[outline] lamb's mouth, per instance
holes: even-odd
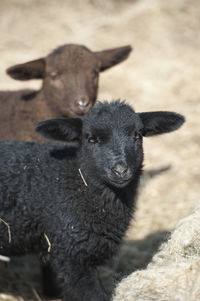
[[[63,118],[70,118],[68,117],[72,118],[76,116],[76,114],[73,110],[69,109],[67,110],[69,111],[65,112],[63,111],[61,115],[62,115]]]
[[[69,110],[65,113],[66,112],[62,112],[62,117],[67,118],[69,117],[72,118],[79,116],[81,117],[85,115],[86,111],[85,112],[83,111],[75,111],[71,109],[67,109]]]
[[[133,177],[128,177],[130,178],[122,179],[109,179],[110,184],[114,185],[115,186],[123,187],[127,185],[131,182],[132,178]]]

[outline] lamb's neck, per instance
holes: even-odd
[[[25,91],[22,96],[21,99],[22,97],[23,102],[21,102],[22,110],[25,113],[23,114],[27,113],[29,117],[29,119],[31,119],[33,123],[39,122],[39,121],[48,119],[53,117],[48,105],[48,103],[46,100],[42,89],[40,90],[35,90]]]
[[[133,180],[126,186],[122,188],[118,188],[116,187],[100,181],[99,179],[95,179],[94,177],[89,177],[87,173],[86,173],[80,168],[78,169],[80,176],[81,180],[86,189],[87,189],[92,193],[96,195],[98,195],[106,201],[113,201],[120,200],[123,204],[131,209],[133,209],[136,197],[137,197],[137,191],[138,189],[141,172],[141,168],[139,168]]]
[[[134,207],[137,195],[138,186],[139,180],[139,178],[136,178],[138,179],[132,181],[125,187],[121,189],[115,189],[115,192],[118,198],[122,203],[132,210]]]

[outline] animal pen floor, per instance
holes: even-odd
[[[123,245],[120,257],[101,270],[107,289],[111,289],[110,278],[119,280],[120,276],[142,267],[146,265],[162,240],[166,238],[166,233],[174,228],[178,220],[190,214],[199,203],[200,188],[199,157],[200,135],[199,129],[200,97],[200,61],[199,57],[200,37],[199,33],[200,23],[200,2],[196,0],[124,0],[111,1],[89,0],[83,1],[61,0],[57,1],[27,0],[1,0],[0,5],[0,26],[1,36],[0,55],[1,59],[0,78],[0,90],[38,87],[39,83],[35,81],[29,82],[18,82],[11,79],[5,74],[5,69],[9,66],[46,55],[54,48],[65,43],[74,43],[83,44],[96,51],[109,48],[131,44],[134,50],[126,61],[112,69],[100,75],[98,100],[126,99],[137,111],[166,110],[178,112],[186,116],[186,123],[181,129],[173,133],[150,139],[146,138],[144,142],[145,156],[145,174],[142,180],[135,217],[126,237],[127,242]],[[0,300],[38,300],[41,292],[39,266],[37,260],[31,257],[25,257],[12,259],[10,264],[0,262]]]

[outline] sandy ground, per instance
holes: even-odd
[[[158,137],[145,139],[144,145],[145,151],[145,171],[169,166],[168,170],[154,177],[145,177],[141,187],[135,219],[127,235],[127,239],[144,241],[148,242],[147,237],[156,237],[174,228],[178,220],[191,213],[200,200],[199,148],[200,144],[199,119],[200,109],[200,60],[199,56],[200,44],[200,0],[194,0],[123,0],[108,1],[104,0],[73,0],[48,0],[0,0],[0,7],[0,86],[1,90],[29,87],[38,87],[41,82],[18,82],[11,79],[5,74],[5,69],[12,65],[41,57],[47,54],[57,46],[67,43],[83,44],[95,51],[129,44],[133,46],[134,50],[127,61],[101,74],[99,88],[98,100],[126,99],[138,111],[168,110],[175,111],[185,115],[187,122],[179,131]],[[139,266],[135,259],[135,269]],[[6,300],[4,294],[1,300]]]

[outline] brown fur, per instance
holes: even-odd
[[[45,140],[34,132],[34,125],[39,121],[51,118],[68,117],[79,117],[84,115],[95,103],[97,94],[99,73],[119,63],[127,58],[131,50],[130,46],[121,47],[113,49],[97,52],[93,52],[84,46],[69,44],[60,47],[56,49],[45,58],[39,59],[22,64],[16,65],[7,69],[7,73],[13,78],[19,80],[42,79],[43,83],[41,90],[37,91],[32,90],[10,91],[4,91],[0,92],[0,118],[1,122],[0,133],[0,139],[8,140],[31,141],[40,141]]]

